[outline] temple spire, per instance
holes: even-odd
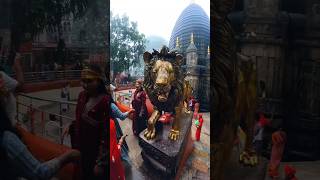
[[[179,37],[177,37],[176,40],[176,48],[179,48],[180,44],[179,46]]]
[[[194,36],[192,32],[191,37],[191,44],[194,44]]]

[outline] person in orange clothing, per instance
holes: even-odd
[[[123,165],[121,161],[121,146],[125,137],[126,136],[122,136],[118,143],[117,141],[116,134],[116,130],[115,123],[113,119],[110,119],[110,180],[125,180],[125,173]]]
[[[197,129],[196,132],[195,137],[196,141],[199,141],[200,140],[201,130],[203,123],[203,121],[202,114],[199,114],[199,119],[196,120],[195,123]]]

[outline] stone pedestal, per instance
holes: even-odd
[[[191,153],[193,146],[189,146],[193,144],[190,134],[191,132],[192,117],[192,113],[188,114],[184,113],[181,118],[180,131],[180,136],[177,141],[173,141],[168,138],[169,133],[171,129],[171,124],[165,125],[162,126],[162,129],[158,130],[155,139],[151,140],[147,140],[144,136],[144,130],[139,135],[139,143],[142,149],[141,155],[146,162],[151,163],[149,164],[161,174],[158,174],[167,178],[165,179],[173,179],[176,175],[179,169],[183,167],[184,163],[183,163]]]

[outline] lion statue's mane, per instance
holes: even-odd
[[[178,63],[174,60],[178,54],[176,51],[169,52],[169,50],[167,47],[163,47],[160,52],[159,52],[155,50],[154,51],[151,55],[152,57],[149,63],[145,64],[144,77],[145,77],[143,86],[146,91],[151,102],[159,111],[174,112],[174,108],[176,107],[178,103],[182,101],[183,95],[183,90],[185,74],[182,72],[181,68],[181,64],[176,64]],[[152,70],[157,60],[160,60],[169,62],[172,64],[174,71],[174,81],[171,82],[171,88],[168,99],[166,102],[160,102],[157,97],[157,93],[156,95],[157,90],[154,85],[155,85],[156,75]]]

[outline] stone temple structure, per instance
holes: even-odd
[[[189,80],[194,90],[193,95],[199,100],[200,104],[200,109],[204,111],[209,110],[210,94],[210,52],[208,51],[209,47],[210,33],[210,24],[208,15],[204,11],[198,4],[192,3],[184,9],[176,22],[172,32],[169,44],[169,48],[183,54],[186,60],[185,63],[185,68],[187,76],[186,79]]]
[[[278,127],[284,129],[287,133],[288,142],[285,152],[285,156],[292,160],[297,160],[320,159],[320,84],[320,1],[316,0],[239,0],[229,17],[236,34],[238,52],[253,59],[256,65],[257,70],[258,90],[261,97],[264,96],[263,100],[260,104],[260,110],[264,112],[273,121],[283,125]]]

